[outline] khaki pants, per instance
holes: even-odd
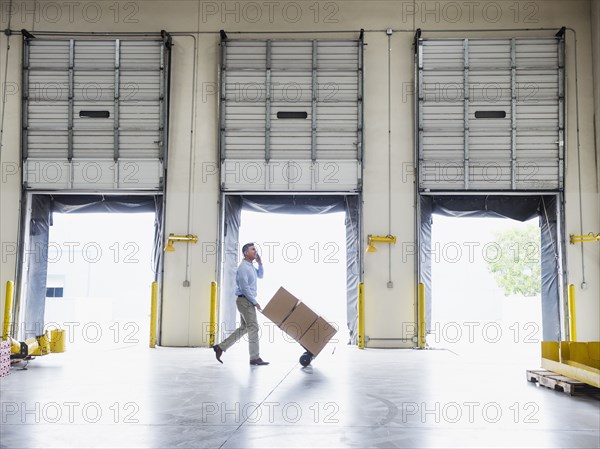
[[[245,298],[243,297],[237,297],[236,304],[241,316],[241,325],[228,337],[218,345],[223,351],[225,351],[242,338],[247,332],[249,339],[249,347],[250,361],[259,358],[259,344],[258,325],[256,311],[256,307]]]

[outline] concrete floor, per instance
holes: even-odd
[[[362,351],[344,345],[330,346],[304,370],[298,363],[300,346],[288,344],[279,352],[264,344],[261,355],[272,364],[261,368],[248,366],[246,342],[236,345],[225,354],[223,366],[215,361],[212,350],[193,348],[159,348],[152,350],[137,346],[49,355],[32,361],[26,371],[14,364],[10,376],[1,379],[1,448],[237,448],[330,447],[359,448],[500,447],[587,448],[600,447],[600,400],[592,397],[574,397],[527,382],[523,365],[506,358],[500,362],[494,357],[467,357],[449,350],[401,350],[369,349]],[[539,362],[527,367],[539,369]]]

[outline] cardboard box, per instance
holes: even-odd
[[[299,302],[291,313],[284,321],[281,325],[280,328],[298,342],[305,333],[306,333],[314,322],[318,319],[318,315],[302,302]]]
[[[262,313],[273,322],[279,327],[295,308],[299,301],[297,298],[282,287],[279,288],[279,289],[268,303],[263,309]]]
[[[300,338],[299,343],[315,356],[319,354],[325,346],[337,332],[337,329],[330,324],[324,317],[318,317],[316,321],[312,324],[305,334]]]
[[[333,326],[323,317],[319,316],[306,305],[288,291],[281,287],[275,294],[263,310],[263,314],[315,356],[319,354],[325,346],[337,332],[337,329]]]

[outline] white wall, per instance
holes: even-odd
[[[600,26],[598,25],[600,22],[600,1],[596,0],[592,0],[590,5],[591,7],[590,19],[592,31],[593,70],[594,88],[595,133],[595,137],[597,160],[600,160]],[[598,181],[599,183],[598,190],[600,190],[600,164],[598,164]]]
[[[592,113],[592,81],[590,11],[590,0],[519,2],[512,0],[488,2],[389,1],[256,2],[155,1],[121,2],[35,2],[37,10],[35,18],[33,1],[13,2],[12,29],[77,31],[186,31],[217,32],[220,28],[229,31],[316,31],[357,30],[336,36],[357,37],[359,28],[376,31],[365,33],[365,127],[364,234],[388,234],[388,75],[387,71],[388,39],[383,30],[389,27],[408,31],[394,32],[391,38],[391,149],[392,233],[398,237],[398,243],[391,248],[392,279],[395,288],[388,288],[388,253],[385,247],[365,257],[366,311],[366,335],[380,338],[402,338],[402,323],[414,322],[415,264],[408,247],[414,240],[414,179],[404,174],[413,161],[413,97],[407,94],[413,83],[412,41],[414,28],[423,28],[425,37],[554,35],[554,31],[524,32],[481,32],[431,33],[433,29],[546,28],[574,27],[578,35],[582,177],[585,232],[600,231],[600,223]],[[208,174],[216,165],[217,113],[218,34],[197,34],[197,55],[196,93],[192,92],[194,41],[191,37],[175,36],[174,41],[166,232],[199,234],[200,243],[189,246],[189,259],[187,268],[184,246],[178,246],[176,252],[165,254],[165,275],[163,287],[162,344],[177,346],[207,345],[203,328],[209,313],[209,283],[215,279],[216,259],[211,253],[217,234],[219,190],[217,176]],[[569,121],[566,194],[567,204],[567,234],[579,234],[578,185],[576,153],[573,39],[570,33],[567,40],[568,63]],[[585,252],[587,290],[578,289],[579,338],[599,340],[599,249],[588,243]],[[19,175],[3,176],[1,194],[3,258],[0,282],[14,278],[15,258],[5,245],[16,241],[19,212]],[[18,164],[20,95],[8,95],[2,161],[3,173]],[[580,245],[568,245],[569,282],[579,286],[582,279]],[[20,37],[11,38],[8,81],[17,85],[20,75]],[[2,29],[7,26],[7,2],[2,2]],[[0,41],[3,68],[7,37],[2,34]],[[191,125],[190,115],[194,105],[196,113]],[[191,285],[183,287],[187,272]],[[188,224],[188,203],[192,215]]]
[[[596,204],[600,204],[600,24],[600,0],[591,0],[591,10],[590,19],[592,34],[593,70],[594,98],[595,134],[596,162],[597,173],[596,200]],[[596,263],[592,265],[591,277],[598,279],[600,276],[600,269],[597,262],[600,260],[600,244],[596,244],[591,248],[592,260],[596,259]],[[600,326],[596,325],[594,334],[594,326],[590,326],[590,330],[584,328],[585,337],[591,340],[596,340],[600,339]],[[589,232],[600,233],[598,226],[600,222],[600,207],[596,209],[596,227]],[[600,301],[595,300],[597,307],[595,311],[591,308],[584,311],[590,310],[590,313],[595,313],[596,316],[600,314]],[[596,300],[600,295],[596,294]]]
[[[577,49],[579,86],[580,156],[581,174],[578,173],[576,121],[576,98],[573,84],[575,79],[573,44],[573,34],[569,32],[567,50],[568,103],[567,114],[568,120],[567,165],[565,189],[566,193],[566,234],[576,234],[593,232],[600,233],[598,185],[596,181],[597,163],[594,147],[594,98],[592,93],[594,89],[592,66],[592,52],[590,4],[574,2],[572,11],[565,12],[565,23],[576,30],[578,43]],[[577,338],[581,341],[598,341],[600,334],[599,322],[597,318],[600,314],[600,259],[597,243],[585,243],[572,245],[567,244],[568,274],[568,283],[576,286],[577,310]],[[572,14],[582,14],[585,18],[583,22],[575,26],[567,20]],[[583,224],[580,223],[579,196],[578,181],[581,180],[581,196],[583,204]],[[587,287],[582,290],[582,283],[584,278],[582,265],[585,266],[585,280]]]

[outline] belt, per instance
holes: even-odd
[[[242,298],[247,299],[244,295],[238,295],[239,298]]]

